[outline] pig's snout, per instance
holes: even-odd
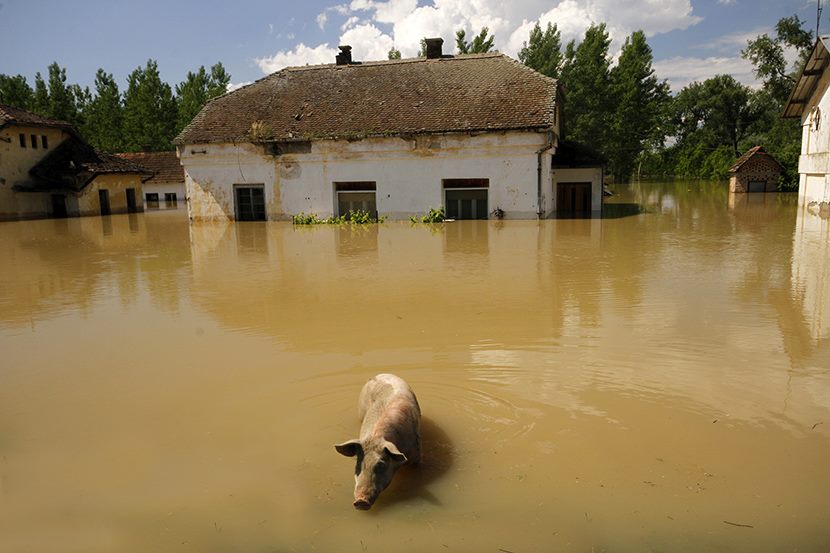
[[[355,509],[362,510],[368,510],[372,507],[372,503],[365,499],[359,499],[354,501],[353,505]]]

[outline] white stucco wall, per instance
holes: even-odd
[[[552,181],[550,191],[551,205],[551,209],[555,209],[556,203],[557,183],[576,182],[589,182],[592,184],[591,191],[591,209],[592,213],[597,215],[601,214],[602,206],[602,186],[603,170],[599,167],[594,168],[553,168]]]
[[[268,219],[288,219],[299,212],[314,213],[322,217],[332,215],[336,209],[335,182],[375,181],[378,214],[394,219],[405,219],[444,204],[442,179],[470,178],[489,179],[488,210],[503,209],[506,218],[533,219],[537,218],[537,153],[547,142],[547,134],[531,132],[495,132],[476,136],[460,135],[427,136],[408,139],[398,138],[377,138],[352,141],[342,140],[313,142],[310,153],[275,156],[266,154],[263,148],[248,143],[191,145],[178,149],[185,172],[189,214],[192,220],[217,220],[234,218],[234,185],[263,185]],[[543,154],[542,212],[547,213],[553,208],[550,199],[551,182],[550,151]]]
[[[801,120],[802,128],[802,137],[801,154],[799,158],[799,203],[803,206],[815,202],[830,202],[830,181],[827,177],[830,173],[830,92],[830,71],[825,71],[812,97],[809,101]]]
[[[158,194],[159,200],[159,204],[158,209],[172,209],[166,206],[165,197],[165,193],[175,193],[177,198],[177,203],[174,209],[185,210],[187,205],[186,200],[186,191],[184,183],[157,183],[145,182],[143,185],[143,195],[142,200],[146,209],[148,209],[146,195],[152,193]]]

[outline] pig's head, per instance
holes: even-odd
[[[370,509],[379,494],[390,484],[395,473],[407,460],[406,456],[391,442],[381,439],[364,442],[357,440],[351,440],[341,444],[335,445],[335,449],[342,455],[356,458],[354,501],[353,505],[356,509],[365,510]]]

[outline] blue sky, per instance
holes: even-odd
[[[658,76],[668,79],[674,88],[720,73],[729,73],[748,85],[756,81],[748,64],[739,57],[747,38],[770,31],[780,17],[796,14],[812,29],[815,25],[816,2],[801,0],[395,0],[288,1],[242,0],[237,2],[206,0],[194,1],[0,0],[0,73],[25,75],[31,84],[37,71],[44,73],[53,60],[67,68],[68,81],[91,86],[99,66],[114,74],[123,90],[128,73],[151,58],[157,60],[164,80],[172,84],[182,81],[187,72],[222,60],[235,84],[250,82],[286,65],[332,62],[338,43],[352,44],[356,60],[380,59],[393,43],[405,56],[414,55],[422,36],[444,36],[446,50],[452,47],[453,29],[466,28],[469,32],[487,24],[496,35],[496,48],[514,57],[534,22],[556,22],[566,39],[579,36],[591,21],[606,21],[613,37],[612,51],[617,51],[626,35],[637,28],[645,30],[653,48]],[[822,19],[822,32],[830,32],[830,10]]]

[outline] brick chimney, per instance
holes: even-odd
[[[336,55],[336,65],[347,65],[352,63],[352,55],[351,53],[352,47],[348,45],[342,45],[338,47],[340,51],[340,53]]]
[[[435,59],[443,57],[442,48],[443,42],[444,42],[442,38],[426,38],[424,39],[426,46],[426,59]]]

